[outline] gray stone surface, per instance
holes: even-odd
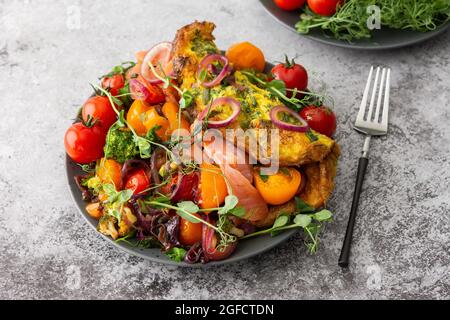
[[[0,298],[127,299],[190,298],[213,299],[271,298],[282,299],[347,298],[351,299],[422,298],[450,299],[449,197],[450,177],[449,159],[450,153],[449,72],[450,32],[421,45],[389,52],[358,52],[317,44],[288,31],[273,21],[256,1],[86,1],[12,1],[0,0],[0,109]],[[217,24],[217,43],[224,49],[236,41],[248,40],[261,47],[270,61],[281,60],[284,53],[298,56],[298,61],[307,67],[313,76],[327,84],[329,92],[335,99],[339,123],[337,138],[343,149],[334,197],[329,206],[337,217],[325,232],[320,252],[315,257],[307,254],[298,236],[268,253],[237,264],[206,270],[189,270],[154,264],[121,252],[100,238],[82,219],[69,195],[65,178],[63,136],[77,109],[91,90],[88,84],[118,62],[132,58],[135,51],[148,48],[155,43],[172,38],[177,28],[195,19],[209,19]],[[373,141],[370,167],[365,184],[355,236],[351,269],[344,274],[338,267],[337,262],[350,206],[357,160],[363,141],[351,128],[370,64],[386,64],[393,68],[392,115],[390,136]],[[77,7],[81,10],[81,29],[73,29]]]

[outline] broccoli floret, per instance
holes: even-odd
[[[115,160],[120,163],[124,163],[125,161],[133,158],[138,155],[138,151],[136,145],[134,141],[132,132],[130,130],[113,125],[110,129],[106,140],[106,144],[104,149],[106,158]]]

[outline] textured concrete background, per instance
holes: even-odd
[[[216,299],[271,298],[280,299],[335,298],[450,298],[450,216],[450,156],[449,68],[450,32],[419,46],[388,52],[357,52],[314,43],[286,30],[265,13],[257,1],[137,1],[12,1],[0,0],[0,111],[0,298],[36,298],[129,299],[188,298]],[[298,61],[307,67],[315,78],[324,82],[335,99],[339,123],[337,138],[343,149],[334,197],[329,206],[337,218],[326,230],[320,252],[313,257],[307,254],[298,236],[266,254],[234,265],[206,270],[189,270],[154,264],[121,252],[100,238],[82,219],[69,195],[65,178],[63,136],[77,109],[91,92],[88,84],[119,62],[131,59],[135,51],[145,49],[162,40],[171,40],[177,28],[196,19],[209,19],[217,24],[217,44],[224,49],[236,41],[248,40],[261,47],[270,61],[281,60],[284,53],[299,56]],[[369,66],[378,63],[392,66],[393,72],[391,135],[373,142],[370,167],[365,184],[355,236],[352,264],[349,272],[343,273],[336,265],[346,225],[352,195],[356,164],[364,138],[351,130]],[[81,28],[76,28],[76,10],[80,10]]]

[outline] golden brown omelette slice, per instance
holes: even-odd
[[[190,112],[195,116],[206,107],[210,100],[205,100],[205,91],[210,99],[226,96],[237,99],[241,103],[242,109],[240,116],[228,127],[233,128],[254,129],[256,137],[260,129],[272,129],[276,128],[272,123],[269,113],[272,108],[282,103],[267,90],[254,85],[241,71],[235,71],[234,76],[237,86],[227,85],[217,86],[211,89],[204,88],[197,83],[196,75],[199,62],[209,54],[218,52],[212,33],[216,25],[210,22],[195,22],[178,30],[174,43],[173,51],[174,67],[178,81],[182,89],[189,90],[196,100]],[[328,155],[334,144],[333,140],[312,130],[312,135],[316,138],[311,140],[311,135],[285,130],[279,130],[279,160],[281,166],[303,165],[320,161]],[[273,152],[269,149],[268,156]]]

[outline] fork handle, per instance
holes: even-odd
[[[347,268],[349,264],[350,251],[351,247],[352,240],[354,227],[357,214],[358,204],[359,206],[359,200],[362,188],[365,175],[369,160],[368,158],[363,156],[359,160],[358,170],[357,174],[357,178],[354,192],[351,210],[348,224],[345,237],[338,264],[343,268]]]

